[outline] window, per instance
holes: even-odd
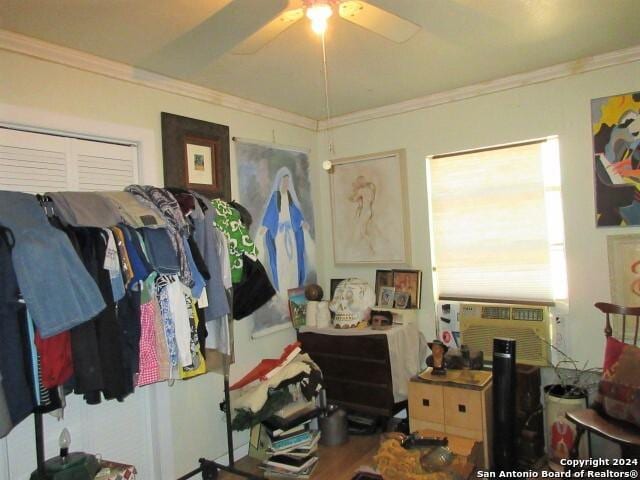
[[[430,207],[430,227],[435,287],[440,298],[517,300],[526,301],[549,301],[567,299],[567,287],[559,158],[557,137],[542,140],[486,149],[434,156],[427,159]]]

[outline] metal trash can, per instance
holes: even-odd
[[[334,405],[330,405],[326,411],[327,413],[320,416],[318,420],[321,433],[320,442],[322,445],[329,446],[334,446],[341,445],[347,442],[348,438],[348,429],[346,412]]]

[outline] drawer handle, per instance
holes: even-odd
[[[423,399],[422,402],[423,406],[427,407],[430,406],[430,403],[429,399]]]
[[[466,406],[463,404],[459,404],[458,407],[459,412],[464,413],[466,412]]]

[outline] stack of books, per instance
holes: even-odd
[[[264,477],[274,479],[306,479],[310,477],[318,461],[317,451],[320,432],[312,427],[312,423],[320,411],[314,408],[300,412],[288,418],[274,416],[252,427],[249,450],[249,456],[262,460],[261,468],[264,472]]]

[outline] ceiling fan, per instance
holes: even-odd
[[[245,55],[255,53],[284,31],[306,15],[311,21],[312,29],[319,34],[323,34],[326,28],[328,20],[336,10],[341,18],[374,32],[396,43],[401,43],[407,40],[420,30],[419,26],[388,11],[361,0],[289,0],[287,7],[260,29],[232,49],[233,54]]]

